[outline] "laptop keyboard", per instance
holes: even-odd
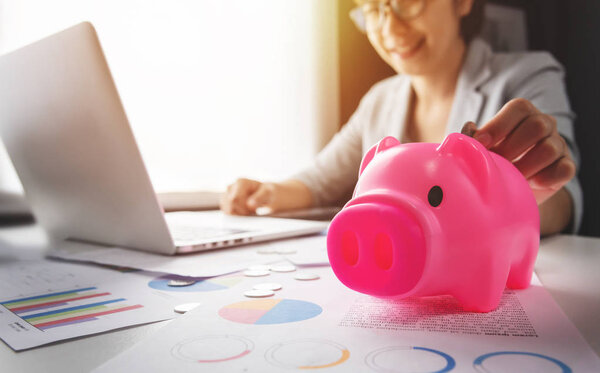
[[[218,239],[221,237],[248,232],[243,230],[219,227],[201,227],[176,224],[169,224],[169,228],[173,237],[176,242],[197,242],[204,241],[208,239]]]

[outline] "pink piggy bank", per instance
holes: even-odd
[[[453,295],[468,311],[487,312],[496,308],[505,287],[513,289],[523,289],[529,286],[539,245],[539,212],[532,190],[520,172],[506,159],[488,150],[471,137],[454,133],[448,136],[442,144],[426,143],[401,144],[395,138],[386,137],[368,151],[361,163],[358,182],[352,198],[334,218],[329,228],[327,239],[328,254],[333,271],[343,284],[354,290],[379,297],[397,299],[413,296]]]

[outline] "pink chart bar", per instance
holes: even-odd
[[[80,323],[97,320],[97,318],[93,317],[88,318],[84,319],[69,321],[58,324],[50,325],[37,328],[43,331],[51,328],[63,326]]]
[[[68,305],[68,303],[56,303],[58,304],[53,304],[42,306],[37,307],[24,310],[17,310],[19,311],[10,310],[12,311],[16,314],[25,313],[27,312],[41,310],[51,308]]]

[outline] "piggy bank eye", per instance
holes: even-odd
[[[434,186],[429,190],[428,195],[428,201],[431,206],[436,207],[440,205],[442,201],[443,197],[443,192],[440,186]]]

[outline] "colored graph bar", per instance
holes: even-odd
[[[80,292],[98,289],[95,287],[88,287],[90,288],[77,289],[68,291],[52,293],[42,295],[23,298],[15,299],[3,302],[1,304],[8,308],[9,308],[18,303],[23,302],[34,300],[39,300],[50,299],[56,296],[59,296],[67,294],[75,294]]]
[[[75,310],[42,316],[30,319],[26,319],[29,323],[34,324],[49,321],[57,320],[62,319],[73,316],[87,315],[103,310],[118,308],[121,306],[112,307],[108,307],[104,305],[97,306],[88,308]]]
[[[49,306],[56,306],[60,303],[79,300],[92,298],[102,296],[111,295],[107,292],[105,293],[100,293],[74,297],[54,301],[43,303],[39,303],[20,307],[8,308],[12,311],[16,313],[36,309],[40,307]]]
[[[16,314],[30,312],[35,311],[62,306],[65,306],[69,303],[57,303],[52,305],[42,306],[38,307],[22,311],[18,311],[14,313]]]
[[[61,309],[34,314],[23,316],[21,317],[27,321],[49,315],[57,315],[66,313],[70,311],[85,309],[103,305],[123,301],[127,300],[124,298],[118,298],[120,299],[111,300],[83,305],[72,307]]]
[[[39,329],[43,330],[52,329],[50,328],[58,327],[75,324],[87,322],[91,321],[98,320],[97,318],[90,318],[86,319],[76,320],[59,324],[51,325],[41,328]]]
[[[53,321],[37,324],[35,326],[43,330],[49,327],[54,326],[62,326],[73,321],[83,320],[93,318],[93,317],[105,315],[120,312],[141,308],[144,307],[141,305],[135,305],[133,306],[129,306],[111,310],[99,312],[88,315],[81,316],[77,316],[60,320]]]
[[[6,305],[4,306],[10,309],[17,307],[22,307],[26,306],[39,304],[54,301],[62,301],[62,300],[77,296],[85,296],[97,293],[88,291],[86,292],[75,292],[61,295],[57,295],[43,299],[38,299],[23,301],[15,303],[11,303],[10,305]]]

